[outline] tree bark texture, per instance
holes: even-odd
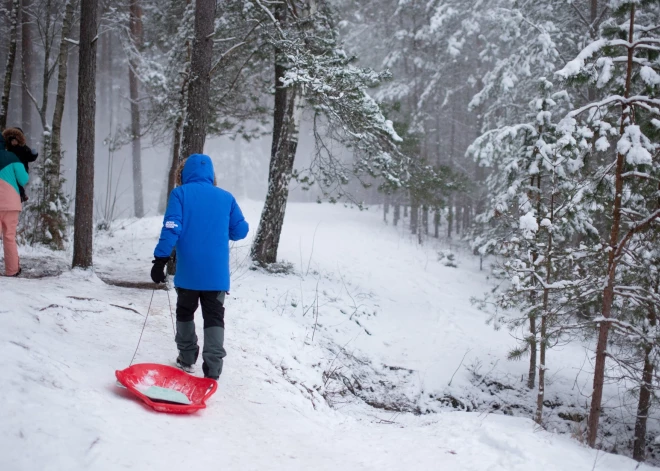
[[[621,228],[621,213],[625,156],[620,151],[617,155],[615,179],[615,195],[612,210],[612,221],[610,229],[610,249],[608,259],[606,284],[603,291],[602,318],[610,319],[614,298],[614,294],[616,267],[616,259],[615,255],[619,240],[619,235]],[[587,442],[591,447],[595,447],[597,436],[602,404],[602,400],[610,323],[606,321],[600,323],[596,352],[593,386],[587,429]],[[628,51],[628,58],[626,79],[624,95],[627,99],[630,92],[633,64],[634,48],[630,47]],[[624,134],[626,124],[631,114],[629,105],[623,105],[621,122],[620,135]],[[629,42],[632,42],[634,37],[635,5],[631,6],[629,33]]]
[[[144,216],[144,206],[142,180],[141,149],[141,133],[139,99],[139,84],[136,72],[138,65],[134,57],[129,58],[129,78],[131,121],[132,147],[133,181],[134,211],[136,217],[141,218]],[[131,0],[130,7],[130,31],[131,41],[134,48],[139,51],[141,49],[143,40],[142,11],[138,0]]]
[[[26,136],[32,138],[32,102],[28,92],[32,89],[33,75],[33,53],[32,30],[32,20],[29,15],[31,0],[23,0],[23,5],[21,9],[21,14],[22,18],[21,25],[21,64],[22,74],[21,83],[22,87],[21,106],[21,115],[22,128]]]
[[[81,0],[78,89],[77,162],[74,228],[74,240],[73,267],[90,268],[93,263],[93,240],[94,160],[96,95],[96,57],[98,26],[98,0]]]
[[[18,23],[18,16],[20,9],[20,4],[19,0],[13,0],[11,5],[10,24],[9,45],[5,73],[2,96],[0,100],[0,131],[5,130],[7,123],[7,117],[9,110],[9,103],[13,71],[15,62],[17,45]]]
[[[209,109],[210,73],[212,64],[213,42],[212,34],[214,29],[215,8],[216,4],[215,0],[197,0],[195,6],[194,37],[192,51],[190,77],[187,100],[187,106],[183,130],[182,145],[182,156],[186,159],[189,155],[203,152],[207,130]]]

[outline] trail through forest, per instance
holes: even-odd
[[[383,224],[377,211],[362,212],[337,206],[293,204],[288,211],[281,250],[282,258],[290,262],[289,273],[274,274],[248,269],[249,240],[232,248],[233,287],[227,302],[227,359],[218,392],[209,401],[208,408],[191,417],[156,414],[114,385],[114,371],[129,364],[142,328],[152,292],[109,285],[101,280],[148,281],[151,257],[162,220],[158,217],[117,221],[113,231],[96,236],[97,274],[75,270],[39,279],[0,279],[2,324],[0,349],[5,360],[0,457],[4,469],[178,469],[182,467],[219,466],[229,470],[271,469],[372,470],[436,469],[469,470],[620,470],[654,469],[629,459],[586,448],[569,436],[540,430],[529,418],[505,416],[495,410],[459,411],[434,397],[450,393],[464,401],[491,394],[475,385],[474,374],[490,380],[514,377],[525,368],[524,362],[506,362],[506,354],[513,341],[507,331],[495,331],[484,322],[486,315],[470,304],[470,296],[490,287],[476,257],[456,251],[456,268],[438,261],[438,247],[414,245],[390,226]],[[159,289],[155,296],[135,362],[171,363],[176,354],[167,294]],[[574,349],[553,356],[558,365],[553,387],[568,397],[582,359]],[[258,217],[260,205],[244,203],[248,220]],[[516,391],[503,389],[499,399],[513,399]],[[22,254],[27,263],[35,254],[26,249]],[[57,271],[56,254],[49,263]]]

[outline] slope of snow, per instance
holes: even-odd
[[[345,470],[589,470],[616,471],[653,468],[622,457],[588,449],[567,436],[542,431],[528,419],[484,413],[453,412],[434,399],[438,393],[454,392],[457,397],[473,386],[473,378],[501,367],[515,339],[484,324],[485,315],[470,304],[470,296],[479,296],[490,287],[472,256],[459,257],[457,269],[438,262],[436,247],[417,247],[380,220],[380,214],[330,206],[291,204],[288,210],[279,256],[293,265],[288,275],[250,270],[246,259],[250,240],[238,242],[233,249],[233,287],[226,304],[226,346],[228,353],[218,392],[210,399],[208,408],[190,417],[153,413],[114,385],[114,371],[130,364],[153,292],[108,285],[101,280],[148,281],[153,249],[162,223],[160,218],[119,221],[113,232],[96,236],[95,274],[74,270],[43,279],[0,279],[0,368],[2,404],[0,411],[0,469],[5,470],[170,470],[207,466],[231,470],[289,469]],[[167,292],[156,290],[135,362],[171,363],[176,354]],[[574,347],[548,355],[562,366],[551,385],[580,400],[580,392],[565,386],[575,380],[584,353]],[[506,363],[503,373],[514,379],[525,373],[525,363]],[[244,209],[254,231],[261,205],[247,202]],[[24,250],[26,257],[45,256],[41,251]],[[420,412],[438,410],[439,414],[415,415],[401,410]],[[201,341],[201,319],[198,315],[198,332]]]

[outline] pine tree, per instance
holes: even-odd
[[[598,198],[594,218],[600,221],[604,228],[600,243],[593,248],[595,272],[602,274],[595,286],[605,287],[601,290],[600,313],[594,320],[598,327],[594,379],[587,433],[588,444],[595,447],[601,410],[607,358],[612,355],[608,350],[611,329],[621,325],[620,302],[615,302],[628,288],[621,284],[627,254],[636,238],[640,237],[653,227],[660,213],[654,200],[649,205],[643,195],[656,192],[657,163],[654,157],[657,147],[657,128],[653,124],[658,114],[657,91],[660,80],[654,60],[656,56],[658,5],[652,2],[616,1],[614,19],[602,26],[603,36],[590,44],[557,74],[562,77],[576,81],[587,81],[606,92],[603,98],[571,111],[564,121],[567,136],[584,141],[593,137],[595,150],[603,154],[603,163],[596,168],[592,177],[592,194]],[[618,139],[614,154],[608,152],[612,138]],[[622,19],[626,22],[621,24],[616,21]]]

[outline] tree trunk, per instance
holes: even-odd
[[[141,135],[139,100],[138,79],[135,71],[137,70],[138,64],[134,57],[129,58],[129,80],[131,119],[133,178],[134,212],[136,217],[141,218],[144,216],[144,207],[142,181],[141,146]],[[139,4],[139,0],[131,0],[130,7],[130,33],[132,45],[137,51],[141,50],[143,39],[142,16],[142,10]],[[134,53],[131,49],[130,54]]]
[[[298,85],[294,85],[287,88],[282,87],[281,80],[287,72],[287,68],[279,50],[275,50],[275,95],[273,129],[273,137],[271,151],[268,192],[253,245],[251,249],[251,258],[261,266],[277,262],[277,252],[283,224],[294,162],[298,141],[300,120],[302,112],[301,104],[302,98],[302,91]],[[275,18],[282,26],[287,20],[287,8],[279,5],[275,8]],[[308,0],[305,4],[305,16],[312,15],[316,10],[316,0]]]
[[[51,18],[53,11],[53,6],[51,0],[46,0],[45,6],[46,12],[46,19],[43,26],[44,48],[42,79],[42,98],[41,105],[38,109],[39,116],[41,121],[44,132],[44,150],[50,150],[50,146],[46,141],[50,142],[50,130],[47,120],[47,114],[49,99],[49,86],[52,75],[50,60],[50,56],[52,51],[52,41],[49,41],[51,28],[53,27]],[[36,101],[34,106],[37,106]]]
[[[172,163],[168,179],[168,197],[175,184],[176,178],[176,171],[181,160],[195,153],[203,153],[208,124],[210,84],[210,76],[213,48],[213,40],[212,35],[214,30],[215,8],[215,0],[197,0],[195,4],[194,37],[190,62],[190,68],[183,81],[181,91],[181,99],[187,98],[185,114],[181,113],[175,123]],[[168,263],[168,274],[176,274],[176,249],[174,249]]]
[[[383,219],[386,224],[388,222],[387,217],[389,212],[390,204],[390,196],[385,194],[383,197]]]
[[[79,55],[75,52],[70,55],[68,67],[69,70],[67,82],[67,95],[70,97],[75,97],[77,93],[77,82],[79,67],[78,68]],[[77,103],[73,100],[69,100],[67,108],[67,116],[68,128],[73,129],[76,124]],[[76,24],[73,25],[72,33],[76,34]]]
[[[598,18],[598,0],[590,0],[590,19],[591,23],[590,30],[588,33],[593,40],[597,40],[597,35],[598,29],[596,26],[596,21]],[[588,97],[589,101],[595,101],[597,96],[596,88],[593,86],[588,86]]]
[[[452,195],[448,198],[448,202],[447,225],[447,235],[450,240],[452,236],[452,235],[454,216],[454,196]]]
[[[434,212],[434,236],[435,238],[439,238],[439,232],[441,220],[441,216],[440,209],[436,208]]]
[[[184,79],[181,92],[181,112],[175,122],[175,126],[173,136],[171,163],[170,170],[168,176],[168,186],[166,198],[164,205],[163,213],[165,213],[169,201],[169,197],[176,184],[177,174],[177,170],[180,163],[181,147],[181,136],[183,129],[183,102],[185,95],[186,79]],[[167,273],[173,276],[176,272],[176,248],[174,248],[167,265]]]
[[[529,317],[530,333],[529,341],[530,351],[530,357],[528,373],[527,387],[532,390],[535,387],[536,379],[537,351],[536,333],[537,331],[535,314],[530,313]],[[530,294],[531,297],[534,294]],[[534,301],[532,298],[532,304]]]
[[[547,336],[548,318],[550,314],[549,309],[549,297],[550,289],[544,286],[543,295],[543,313],[541,318],[540,335],[540,343],[539,347],[540,353],[540,358],[538,383],[537,406],[535,420],[537,424],[542,425],[545,387],[546,353],[548,342]],[[546,277],[546,286],[550,286],[552,282],[552,270],[553,238],[551,229],[549,227],[548,232],[548,241],[545,255]],[[551,227],[554,220],[554,187],[550,203],[550,215]]]
[[[98,26],[98,0],[81,0],[79,56],[78,96],[77,157],[74,231],[74,238],[73,267],[88,268],[93,265],[93,238],[94,162],[96,93],[96,57]]]
[[[11,9],[10,20],[10,25],[9,44],[2,96],[0,100],[0,132],[6,128],[7,121],[7,117],[9,110],[9,100],[11,91],[12,77],[15,61],[17,44],[18,24],[18,16],[20,9],[20,0],[13,0]]]
[[[32,89],[33,75],[33,64],[32,21],[28,14],[31,4],[31,0],[23,0],[23,5],[21,10],[22,16],[21,48],[22,88],[21,111],[22,115],[21,119],[22,123],[22,128],[26,136],[32,138],[32,102],[28,92]]]
[[[283,78],[287,70],[286,66],[280,62],[279,51],[276,51],[275,79],[276,87],[275,95],[273,135],[269,176],[268,192],[251,252],[252,259],[262,265],[271,264],[277,262],[277,253],[286,207],[299,133],[301,91],[297,85],[287,88],[282,87],[280,78]],[[284,12],[283,8],[277,8],[278,20],[282,23]]]
[[[100,36],[101,60],[99,67],[98,77],[100,88],[99,94],[101,102],[101,109],[106,110],[107,124],[107,138],[108,142],[107,149],[107,163],[104,207],[102,217],[103,222],[109,227],[114,216],[114,211],[116,199],[116,193],[113,188],[114,178],[114,162],[115,158],[114,145],[112,145],[113,129],[116,129],[116,114],[115,100],[112,100],[114,84],[113,65],[114,59],[114,55],[112,31],[107,31]]]
[[[212,63],[213,43],[212,34],[214,30],[215,8],[216,4],[215,0],[197,0],[195,4],[194,37],[192,50],[190,78],[188,90],[186,114],[183,128],[182,145],[182,156],[186,158],[192,154],[203,152],[207,129],[209,109],[210,73]]]
[[[645,351],[644,364],[642,382],[640,390],[637,414],[634,437],[633,454],[633,459],[640,461],[644,461],[645,457],[647,423],[651,404],[652,386],[654,365],[651,359],[652,346],[646,346]],[[654,321],[652,325],[656,325]]]
[[[429,219],[429,210],[428,206],[424,205],[422,209],[422,221],[423,231],[424,235],[428,236],[429,234],[429,225],[428,227]]]
[[[460,197],[455,199],[454,218],[454,231],[457,236],[460,235],[462,215],[462,202]]]
[[[70,39],[70,35],[73,25],[73,20],[75,9],[74,0],[67,0],[63,21],[58,59],[58,71],[57,90],[52,125],[52,158],[58,170],[54,177],[53,182],[59,186],[60,174],[59,169],[62,157],[61,146],[61,132],[64,110],[66,94],[66,87],[68,76],[68,59],[70,43],[64,39]]]
[[[532,390],[535,386],[537,366],[537,352],[538,346],[536,338],[537,330],[537,314],[535,309],[529,312],[530,332],[529,342],[530,348],[530,352],[529,373],[527,387]],[[536,192],[529,190],[528,197],[530,201],[536,200],[537,204],[536,209],[538,218],[541,212],[541,175],[539,174],[530,178],[530,188],[534,187],[536,179]],[[537,292],[534,290],[530,290],[530,305],[536,305]],[[532,266],[534,266],[538,257],[538,252],[533,248],[532,255]],[[536,286],[537,282],[534,274],[530,274],[532,286]],[[539,129],[540,134],[543,129]]]
[[[545,364],[546,360],[546,354],[547,342],[545,338],[547,330],[547,311],[543,313],[541,319],[539,352],[540,354],[540,359],[538,378],[537,409],[536,409],[535,422],[540,425],[542,424],[543,409],[543,405],[545,389],[545,372],[546,368]],[[544,296],[546,296],[548,290],[545,290]]]
[[[181,160],[181,140],[182,136],[185,110],[184,108],[187,94],[188,82],[188,77],[190,76],[189,63],[183,74],[184,77],[181,83],[179,101],[179,113],[175,121],[173,133],[172,154],[171,164],[168,176],[168,186],[165,204],[166,207],[171,192],[174,188],[176,184],[176,172]]]
[[[75,7],[73,0],[67,0],[61,33],[60,47],[58,57],[58,72],[57,91],[52,124],[52,130],[50,143],[51,153],[50,158],[44,162],[45,170],[44,188],[45,204],[46,210],[43,216],[44,220],[43,227],[48,229],[51,236],[49,244],[57,250],[64,250],[63,235],[66,228],[66,222],[63,207],[61,181],[61,162],[62,158],[61,145],[61,130],[66,94],[66,88],[68,72],[68,64],[69,42],[64,39],[69,39],[72,28]]]
[[[612,221],[610,231],[610,249],[608,259],[607,282],[603,292],[602,318],[610,319],[614,298],[614,287],[616,268],[615,252],[618,245],[621,226],[621,212],[623,185],[623,175],[625,156],[619,152],[617,158],[615,180],[615,196],[612,211]],[[601,411],[608,338],[610,322],[600,322],[598,339],[596,350],[596,356],[593,385],[593,391],[588,421],[587,442],[591,447],[595,446],[598,432],[599,420]],[[634,48],[629,48],[626,80],[624,92],[624,96],[628,98],[630,91],[633,64]],[[624,134],[626,125],[631,113],[628,105],[623,105],[620,131],[620,135]],[[634,34],[634,26],[636,5],[634,3],[631,8],[629,30],[629,42],[633,42]]]
[[[394,205],[393,220],[393,225],[396,226],[397,226],[400,218],[400,212],[401,206],[399,203],[395,203]]]
[[[111,96],[112,87],[110,79],[112,56],[111,31],[107,31],[99,37],[100,45],[100,61],[98,73],[100,109],[105,110],[108,115],[112,105]],[[112,123],[109,123],[109,132],[111,133],[112,127]]]
[[[416,200],[411,201],[410,214],[410,230],[412,234],[417,234],[418,229],[419,225],[419,206]]]
[[[464,199],[463,214],[463,220],[462,222],[464,235],[470,227],[471,221],[471,217],[472,213],[471,208],[471,201],[468,200],[467,194]]]

